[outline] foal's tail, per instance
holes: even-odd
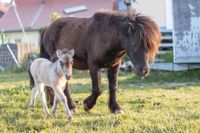
[[[30,70],[30,65],[28,71],[29,76],[30,88],[31,90],[35,85],[34,80]]]
[[[43,39],[45,33],[47,29],[48,28],[42,28],[40,32],[40,57],[48,59],[50,59],[50,57],[46,50],[45,51]]]

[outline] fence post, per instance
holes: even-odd
[[[16,58],[9,45],[7,44],[6,46],[8,49],[14,60],[18,68],[20,68],[20,66]]]

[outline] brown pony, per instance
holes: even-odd
[[[86,111],[90,110],[95,104],[98,96],[102,93],[100,85],[101,81],[101,77],[100,68],[107,68],[107,74],[109,85],[109,107],[112,113],[120,113],[121,108],[120,107],[116,100],[116,91],[118,87],[118,83],[117,79],[121,60],[125,53],[129,56],[134,65],[135,69],[135,73],[140,76],[144,76],[148,74],[149,70],[148,65],[154,58],[158,50],[159,45],[161,37],[159,29],[155,22],[148,17],[139,14],[131,16],[125,13],[113,12],[109,12],[98,12],[94,14],[91,18],[78,18],[72,17],[62,18],[58,19],[52,23],[49,27],[42,32],[41,37],[41,56],[50,59],[53,55],[57,49],[62,49],[66,48],[75,50],[74,62],[73,67],[77,69],[84,70],[89,70],[92,81],[92,91],[91,95],[84,100],[83,104]],[[70,110],[71,109],[75,109],[75,106],[70,94],[69,89],[66,89],[65,94],[67,97]],[[68,88],[68,85],[65,86]]]

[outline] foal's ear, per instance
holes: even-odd
[[[64,53],[59,49],[57,51],[56,49],[56,54],[58,58],[62,56],[61,55]]]
[[[69,50],[69,54],[72,56],[74,56],[75,52],[74,49],[70,49],[72,50]]]

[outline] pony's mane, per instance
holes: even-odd
[[[126,13],[122,13],[117,11],[103,10],[100,11],[96,12],[93,17],[95,18],[95,21],[97,21],[101,23],[101,24],[106,21],[103,21],[106,19],[111,21],[117,24],[118,23],[122,22],[125,19],[129,19],[133,25],[134,28],[133,29],[135,41],[135,50],[136,50],[140,47],[142,47],[149,51],[149,53],[150,59],[154,59],[155,56],[158,50],[159,45],[161,40],[161,34],[159,29],[157,25],[150,17],[139,14],[133,14],[132,16]]]
[[[125,18],[127,18],[127,13],[124,13],[116,11],[106,10],[101,10],[97,12],[93,15],[94,20],[97,22],[106,22],[110,21],[109,22],[113,21],[118,22],[116,21],[121,21]],[[108,20],[109,21],[104,21],[104,20]]]
[[[96,12],[93,17],[97,23],[98,21],[100,25],[101,24],[104,22],[109,22],[103,20],[108,20],[115,23],[117,26],[117,23],[121,23],[123,21],[127,19],[133,24],[133,29],[135,41],[135,48],[133,49],[137,50],[140,47],[142,47],[148,50],[151,61],[155,56],[158,50],[159,45],[161,40],[161,34],[159,29],[157,25],[150,17],[139,14],[133,14],[132,16],[126,13],[122,13],[117,11],[103,10]]]
[[[151,60],[154,59],[155,56],[158,50],[159,45],[161,40],[161,34],[159,29],[156,23],[149,18],[149,17],[139,14],[135,15],[137,16],[132,16],[134,17],[133,20],[135,21],[133,21],[135,25],[133,26],[135,27],[134,32],[135,41],[136,49],[140,47],[143,47],[149,51],[149,55]]]
[[[123,12],[115,11],[107,9],[101,9],[97,11],[94,15],[98,14],[109,15],[114,16],[112,15],[117,16],[118,16],[121,15],[119,16],[123,15],[127,15],[127,13]]]

